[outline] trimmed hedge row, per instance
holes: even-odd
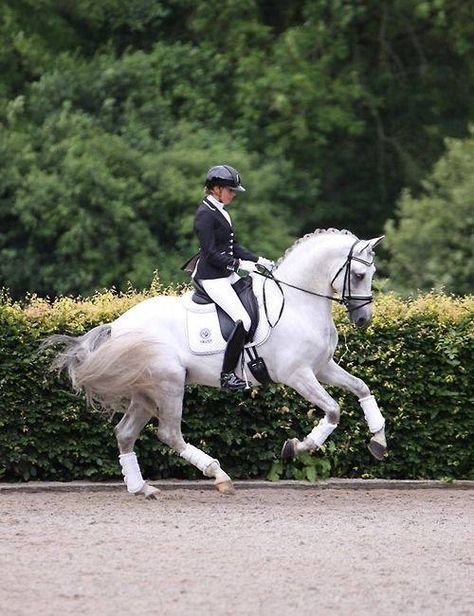
[[[411,301],[380,294],[375,302],[373,322],[363,331],[351,327],[343,311],[336,307],[336,318],[341,336],[338,352],[342,365],[368,382],[385,415],[390,454],[384,462],[376,462],[366,449],[369,436],[356,398],[337,389],[329,389],[342,405],[342,420],[324,450],[291,463],[279,461],[279,453],[284,439],[307,434],[320,414],[296,393],[280,385],[238,394],[228,394],[204,387],[190,387],[185,396],[183,430],[186,439],[219,458],[224,469],[234,478],[297,478],[356,477],[473,479],[474,407],[474,297],[454,298],[441,294],[428,294]],[[156,284],[148,293],[117,295],[110,291],[86,300],[61,299],[53,303],[32,297],[22,306],[0,297],[0,480],[56,480],[120,478],[113,428],[119,417],[109,420],[86,406],[83,398],[73,395],[66,377],[57,377],[48,370],[52,351],[38,352],[39,340],[54,332],[79,334],[100,323],[110,321],[133,304],[163,290]],[[146,478],[197,478],[201,475],[155,439],[156,421],[150,422],[135,447]]]

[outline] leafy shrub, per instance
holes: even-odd
[[[219,458],[224,469],[235,478],[305,478],[311,480],[329,477],[442,478],[474,478],[473,464],[474,402],[473,380],[474,297],[454,298],[441,294],[427,294],[408,302],[389,294],[377,297],[371,326],[360,331],[349,324],[343,310],[335,309],[341,340],[337,353],[342,365],[368,382],[385,415],[390,454],[382,464],[373,460],[366,448],[369,435],[356,398],[348,393],[329,388],[342,407],[341,423],[323,450],[288,464],[278,460],[284,439],[307,434],[321,413],[289,388],[277,385],[232,395],[205,387],[189,387],[184,400],[183,431],[186,439]],[[102,322],[111,321],[134,304],[151,295],[165,291],[157,282],[147,293],[103,293],[82,301],[64,297],[52,303],[33,297],[22,305],[0,297],[0,477],[4,480],[66,480],[90,478],[96,481],[120,477],[113,427],[119,417],[109,420],[87,408],[83,398],[73,394],[65,376],[58,377],[47,370],[53,352],[38,352],[40,339],[56,331],[77,335]],[[155,438],[156,422],[152,420],[135,447],[145,476],[152,478],[180,477],[197,478],[201,475]]]

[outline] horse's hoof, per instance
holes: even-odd
[[[158,495],[160,492],[160,490],[154,487],[147,484],[145,484],[140,493],[144,495],[146,500],[153,500],[157,499]]]
[[[368,448],[371,454],[378,460],[383,460],[385,456],[387,449],[387,448],[373,439],[371,439],[369,443]]]
[[[217,489],[221,494],[230,495],[234,494],[235,490],[233,484],[231,480],[225,480],[227,481],[223,481],[216,484],[215,485]]]
[[[283,446],[281,453],[281,459],[286,460],[294,459],[297,454],[296,446],[298,442],[298,438],[294,438],[286,441]]]

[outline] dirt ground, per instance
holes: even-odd
[[[42,615],[230,615],[420,615],[441,616],[474,614],[474,491],[454,489],[392,490],[342,490],[316,489],[246,489],[228,497],[209,490],[164,490],[157,501],[150,502],[128,495],[125,490],[93,493],[0,493],[0,613],[5,616]]]

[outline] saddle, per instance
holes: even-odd
[[[210,298],[199,283],[194,281],[195,290],[182,297],[185,303],[187,336],[190,350],[193,354],[202,355],[210,355],[225,352],[226,343],[235,325],[232,319],[218,306]],[[258,354],[256,348],[267,340],[270,334],[270,325],[267,318],[260,318],[260,312],[263,308],[263,295],[261,281],[255,281],[249,276],[238,280],[233,286],[251,319],[251,327],[248,333],[244,349],[250,359],[246,364],[256,380],[265,386],[271,382],[264,360]]]
[[[251,278],[248,276],[239,280],[232,286],[250,317],[251,321],[251,326],[246,338],[247,343],[252,342],[259,323],[259,309],[257,299],[254,293]],[[234,321],[230,317],[220,306],[216,305],[217,314],[220,328],[223,338],[227,341],[235,325]],[[201,305],[214,304],[213,300],[209,297],[199,281],[193,280],[195,290],[192,296],[192,301],[197,304]]]
[[[210,298],[199,283],[194,281],[194,290],[183,296],[186,312],[186,323],[189,348],[194,354],[203,355],[209,355],[223,352],[235,324],[233,320],[218,306]],[[248,276],[239,280],[233,286],[251,319],[251,326],[246,339],[245,348],[255,347],[263,343],[268,337],[270,333],[270,326],[266,318],[260,318],[260,311],[263,307],[263,300],[260,281],[252,282],[252,278]]]

